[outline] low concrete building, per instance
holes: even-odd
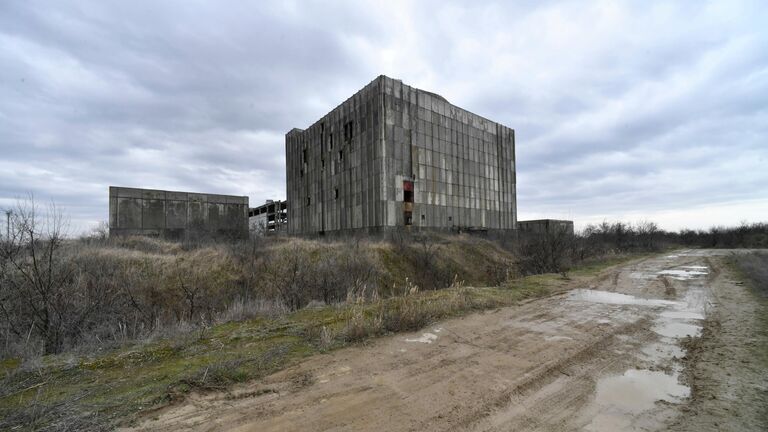
[[[248,236],[248,197],[159,190],[142,189],[110,186],[109,191],[109,223],[110,235],[142,235],[173,239],[186,239],[191,237],[244,238]]]
[[[517,226],[514,130],[453,105],[439,95],[412,87],[385,76],[380,76],[305,130],[293,129],[286,136],[287,199],[289,204],[288,233],[294,235],[313,235],[355,233],[379,233],[394,229],[514,230]]]
[[[573,221],[567,220],[543,219],[537,220],[518,221],[518,228],[521,235],[539,235],[560,233],[564,233],[570,235],[574,235],[574,225]]]

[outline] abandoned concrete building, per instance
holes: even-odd
[[[283,233],[287,225],[287,201],[275,200],[268,199],[263,205],[249,209],[249,226],[251,231],[255,234]]]
[[[192,237],[242,238],[248,237],[248,222],[249,200],[247,196],[237,196],[117,187],[111,186],[109,190],[109,235],[140,235],[173,239],[188,239]]]
[[[286,134],[286,157],[288,216],[288,235],[313,235],[355,233],[379,233],[394,229],[481,230],[508,230],[517,228],[514,130],[453,105],[439,95],[405,85],[401,81],[381,75],[305,130],[294,129]]]

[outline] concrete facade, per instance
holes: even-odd
[[[130,188],[109,186],[109,221],[110,235],[142,235],[174,239],[185,239],[193,235],[232,238],[243,238],[248,236],[248,197]]]
[[[574,225],[573,221],[567,220],[542,219],[538,220],[518,221],[518,228],[521,235],[539,235],[559,233],[565,233],[570,235],[574,235]]]
[[[466,229],[511,230],[517,228],[514,130],[452,105],[441,96],[405,85],[398,80],[380,76],[305,130],[293,129],[286,136],[287,199],[289,204],[288,233],[294,235],[313,235],[331,233],[383,232],[392,229]]]

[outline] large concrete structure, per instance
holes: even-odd
[[[398,80],[380,76],[305,130],[293,129],[286,136],[287,199],[289,204],[288,234],[303,235],[367,232],[374,233],[404,227],[436,229],[469,229],[508,230],[517,228],[514,130],[452,105],[441,96],[405,85]]]
[[[192,236],[226,238],[243,238],[248,236],[248,197],[130,188],[110,186],[109,191],[109,221],[110,235],[145,235],[173,239],[184,239]]]

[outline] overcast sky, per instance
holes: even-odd
[[[285,198],[284,135],[292,127],[307,127],[381,73],[441,95],[454,104],[516,129],[519,219],[547,217],[574,219],[579,226],[604,219],[655,220],[668,229],[768,220],[768,2],[688,2],[408,1],[354,2],[136,1],[4,1],[0,2],[0,208],[12,205],[16,198],[32,192],[38,201],[56,201],[69,215],[75,233],[108,218],[108,185],[247,195],[253,207],[269,198]]]

